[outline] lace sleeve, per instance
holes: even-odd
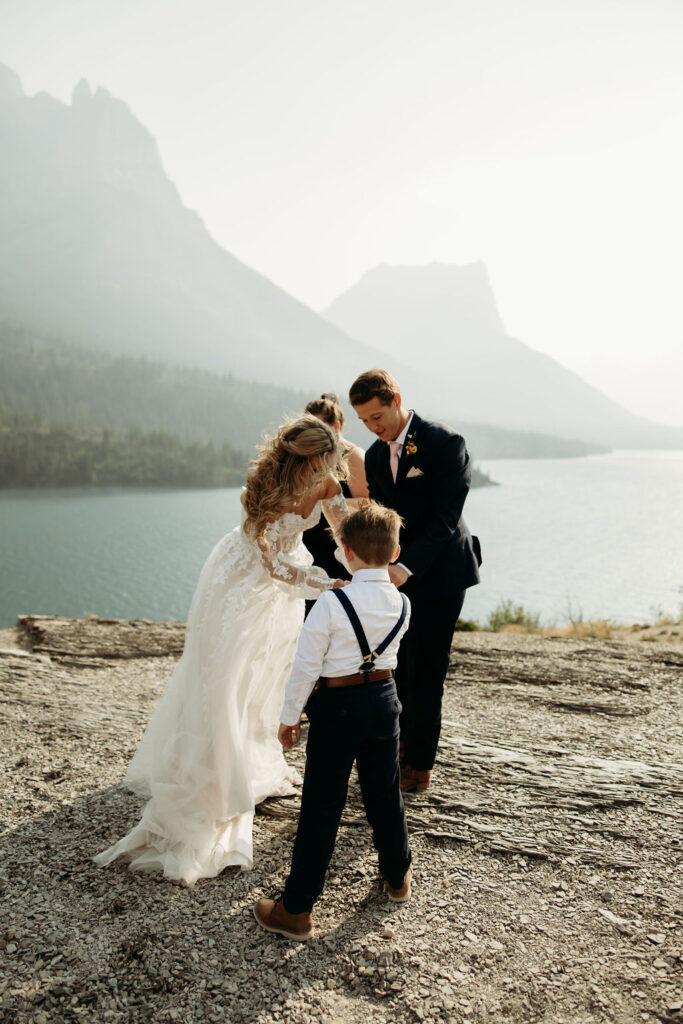
[[[294,589],[296,596],[314,600],[324,591],[332,588],[335,581],[329,577],[321,567],[313,565],[304,567],[296,564],[283,549],[280,533],[280,520],[276,520],[267,527],[265,541],[258,541],[262,565],[275,581],[286,584]]]
[[[333,497],[322,501],[321,504],[323,512],[329,524],[333,529],[337,527],[345,515],[350,511],[343,493],[341,491]]]
[[[339,524],[345,515],[349,514],[349,508],[343,494],[340,489],[340,492],[330,499],[326,499],[321,502],[323,512],[331,529],[335,529]],[[336,560],[350,573],[351,571],[341,546],[337,545],[334,552]]]

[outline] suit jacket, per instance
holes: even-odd
[[[403,589],[412,598],[433,599],[457,593],[479,582],[478,560],[473,539],[462,516],[463,507],[470,487],[471,471],[464,439],[447,427],[424,420],[414,413],[399,462],[396,483],[391,474],[389,445],[379,439],[366,451],[365,468],[371,498],[397,511],[405,521],[400,534],[401,553],[399,559],[413,574]]]

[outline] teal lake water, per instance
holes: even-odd
[[[661,613],[678,613],[683,593],[683,452],[619,452],[577,459],[488,461],[481,466],[502,486],[471,491],[464,513],[472,531],[480,535],[484,553],[481,585],[469,591],[463,616],[483,620],[502,599],[509,598],[542,615],[544,621],[565,621],[570,608],[574,616],[610,618],[622,622],[646,621]],[[12,625],[20,612],[77,616],[87,613],[116,618],[185,619],[201,565],[218,539],[239,522],[239,488],[216,490],[67,489],[0,491],[0,626]]]

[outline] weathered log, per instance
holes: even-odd
[[[185,632],[185,622],[156,622],[149,620],[113,620],[96,618],[66,619],[57,617],[24,615],[18,618],[17,624],[20,632],[35,653],[43,653],[59,659],[129,659],[178,655],[183,651]]]

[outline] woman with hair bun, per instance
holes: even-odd
[[[311,401],[306,405],[305,412],[315,416],[334,430],[337,435],[339,444],[348,468],[348,478],[341,483],[346,497],[361,498],[367,498],[369,494],[365,472],[364,457],[364,450],[345,439],[342,435],[345,419],[344,413],[338,397],[333,393],[323,393],[320,397]]]
[[[335,431],[348,469],[348,478],[341,481],[342,491],[346,499],[367,498],[369,493],[365,475],[364,458],[364,451],[343,438],[342,433],[345,421],[344,413],[340,401],[334,393],[323,393],[320,397],[312,400],[306,406],[305,412],[315,416]],[[317,525],[304,534],[303,543],[311,554],[314,564],[322,568],[329,574],[339,575],[345,580],[350,579],[350,574],[338,562],[335,555],[336,546],[324,522],[320,521]],[[315,602],[306,600],[306,615]]]
[[[282,698],[303,618],[304,600],[342,583],[338,573],[331,576],[313,563],[302,543],[303,532],[318,524],[322,511],[332,526],[348,511],[340,483],[348,474],[337,432],[316,417],[307,414],[283,425],[274,437],[265,439],[250,467],[242,500],[242,523],[218,542],[203,568],[189,612],[184,649],[124,778],[131,789],[148,797],[138,824],[120,841],[94,858],[101,866],[123,857],[134,870],[162,871],[165,876],[192,886],[199,878],[215,876],[228,865],[253,867],[252,825],[255,805],[269,796],[292,794],[299,775],[286,764],[277,734]]]

